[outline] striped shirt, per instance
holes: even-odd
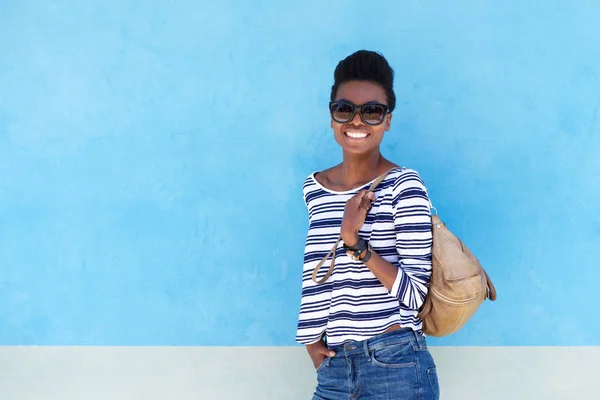
[[[360,341],[382,333],[391,326],[396,324],[418,331],[422,330],[422,322],[417,315],[427,293],[431,271],[431,249],[432,243],[430,205],[425,185],[416,171],[400,167],[392,170],[374,192],[376,198],[363,226],[359,231],[359,236],[369,242],[376,253],[398,268],[397,278],[389,292],[363,263],[352,259],[345,253],[341,241],[336,253],[335,267],[331,277],[322,286],[314,283],[311,277],[315,267],[334,245],[339,235],[346,201],[359,191],[369,187],[370,183],[358,188],[343,192],[330,190],[318,183],[314,173],[307,177],[303,186],[304,199],[308,210],[309,226],[305,248],[302,281],[302,295],[296,339],[300,344],[310,344],[320,339],[324,333],[329,346],[336,346],[348,341]],[[317,279],[321,279],[327,272],[331,258],[320,269]]]

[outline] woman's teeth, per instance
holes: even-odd
[[[351,138],[358,139],[366,138],[368,135],[367,133],[363,132],[350,132],[346,131],[345,134]]]

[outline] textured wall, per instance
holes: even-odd
[[[383,151],[393,161],[419,170],[441,215],[477,254],[497,285],[499,301],[484,306],[464,331],[431,344],[444,345],[600,345],[600,319],[592,317],[600,300],[597,261],[600,257],[600,224],[595,216],[600,192],[600,4],[592,1],[381,2],[367,7],[364,2],[320,1],[297,2],[119,1],[90,2],[21,0],[0,2],[0,345],[293,345],[300,290],[301,262],[307,215],[301,197],[301,182],[311,172],[339,162],[341,156],[330,134],[327,104],[335,63],[360,47],[381,51],[396,69],[398,105]]]

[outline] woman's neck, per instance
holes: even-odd
[[[344,154],[344,158],[342,164],[340,164],[340,179],[344,186],[351,188],[356,187],[371,181],[381,174],[386,168],[387,164],[391,164],[382,155],[379,151],[364,155],[356,155]]]

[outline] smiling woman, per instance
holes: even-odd
[[[296,340],[305,345],[317,372],[318,383],[313,399],[346,399],[360,394],[360,399],[391,398],[414,399],[438,399],[439,393],[436,366],[427,346],[418,312],[427,293],[431,271],[431,221],[427,191],[417,171],[398,166],[382,156],[380,146],[386,132],[390,130],[395,100],[393,89],[393,71],[382,55],[365,50],[356,52],[339,63],[335,71],[330,103],[331,125],[335,140],[343,150],[343,162],[329,169],[311,174],[304,182],[304,197],[309,216],[309,228],[305,248],[301,306]],[[320,261],[337,242],[341,233],[343,245],[336,248],[335,266],[330,276],[313,277],[313,271]],[[385,172],[386,176],[372,192],[364,190]]]

